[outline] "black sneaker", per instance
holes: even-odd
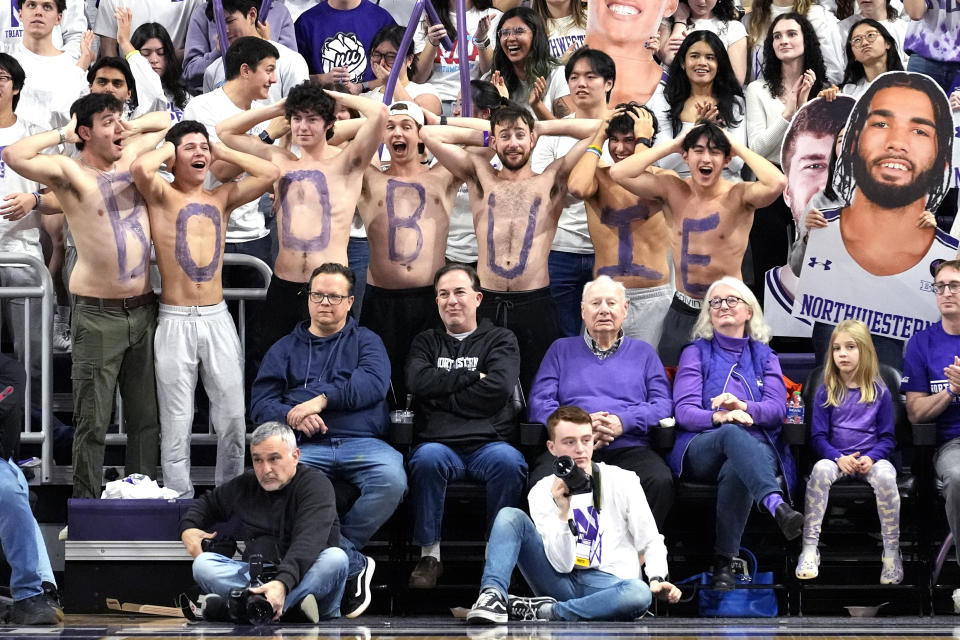
[[[308,594],[297,604],[291,607],[281,615],[280,621],[292,623],[308,623],[315,624],[319,622],[319,612],[316,600],[314,594]]]
[[[785,501],[776,507],[774,518],[782,533],[787,540],[792,540],[800,536],[803,529],[804,519],[804,515],[793,509]]]
[[[737,583],[733,573],[733,566],[730,559],[718,557],[714,564],[711,581],[711,589],[718,591],[729,591],[734,589]]]
[[[52,583],[44,581],[41,586],[50,606],[55,610],[59,621],[63,621],[64,616],[61,598],[59,591],[56,585]]]
[[[551,619],[545,615],[543,610],[546,605],[552,605],[557,603],[557,600],[551,597],[526,597],[508,596],[508,615],[510,620],[523,621],[543,621]]]
[[[365,566],[358,574],[347,578],[343,597],[341,601],[341,614],[346,618],[354,618],[362,614],[369,606],[371,602],[371,594],[370,587],[376,564],[373,558],[365,556]]]
[[[508,620],[507,602],[503,595],[495,589],[489,588],[482,590],[477,600],[467,615],[467,622],[471,624],[505,624]]]
[[[62,621],[62,611],[51,604],[50,600],[45,592],[25,599],[14,601],[11,614],[11,623],[19,625],[55,625]]]

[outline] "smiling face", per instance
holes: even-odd
[[[157,38],[150,38],[143,43],[139,50],[141,54],[148,62],[154,72],[161,76],[165,73],[167,64],[166,59],[166,52],[162,42]]]
[[[696,85],[710,85],[716,76],[718,66],[716,55],[710,45],[704,41],[698,41],[691,45],[685,54],[682,66],[691,84]]]
[[[388,118],[384,136],[384,142],[390,150],[391,159],[400,163],[419,162],[418,145],[420,141],[417,123],[410,117],[406,115],[392,115]]]
[[[537,138],[520,118],[513,122],[499,122],[496,126],[490,145],[494,148],[504,167],[513,171],[517,171],[525,167],[528,163]]]
[[[437,298],[438,310],[443,323],[449,333],[454,334],[459,334],[474,330],[477,326],[476,313],[482,299],[482,293],[473,289],[473,283],[470,276],[464,271],[460,269],[454,269],[442,275],[437,282]]]
[[[627,158],[633,154],[636,147],[636,138],[633,133],[613,133],[608,138],[608,150],[615,162],[619,162]]]
[[[730,163],[730,158],[724,155],[723,151],[714,146],[709,145],[706,136],[702,136],[688,151],[683,152],[682,157],[689,167],[693,182],[702,187],[709,187],[720,181],[722,169]]]
[[[802,31],[799,23],[791,19],[782,19],[774,27],[772,32],[773,46],[776,57],[782,62],[792,61],[803,57],[804,53],[804,43]]]
[[[885,59],[890,46],[886,40],[874,26],[864,23],[856,26],[849,34],[849,42],[855,59],[863,65],[868,65],[878,60]]]
[[[529,53],[533,42],[533,33],[529,25],[517,15],[499,24],[498,36],[500,45],[508,60],[514,65],[522,64]]]
[[[188,133],[183,136],[175,149],[175,156],[173,173],[179,182],[187,181],[194,184],[202,183],[205,178],[212,159],[210,147],[207,137],[200,133]]]
[[[265,491],[276,491],[286,486],[295,475],[300,455],[299,448],[291,450],[281,436],[274,435],[255,445],[251,445],[250,453],[255,474],[260,485]]]
[[[261,60],[255,69],[251,69],[248,65],[244,64],[241,68],[241,75],[249,86],[256,88],[257,92],[255,99],[268,99],[270,87],[277,82],[277,72],[276,74],[277,63],[276,58],[268,57]]]
[[[326,141],[326,132],[333,123],[328,123],[320,116],[314,112],[310,111],[298,112],[291,114],[289,121],[293,140],[296,144],[302,148],[308,149],[313,147]]]
[[[787,175],[787,184],[784,194],[785,203],[791,208],[795,223],[799,223],[800,216],[805,212],[812,196],[822,190],[827,183],[830,152],[834,139],[830,136],[820,136],[809,133],[802,133],[796,136],[793,153]]]
[[[52,0],[24,0],[19,13],[19,18],[25,34],[35,38],[44,38],[50,35],[56,25],[60,24],[62,16],[59,12],[56,3]]]
[[[256,10],[251,8],[249,12],[246,16],[239,11],[228,12],[224,11],[224,21],[226,25],[227,38],[230,45],[239,38],[250,36],[259,36],[256,27]]]
[[[125,75],[119,70],[112,67],[101,67],[97,71],[93,80],[90,86],[90,93],[109,93],[125,104],[131,99],[131,91],[127,83]]]
[[[581,58],[574,64],[568,79],[568,86],[575,105],[578,110],[588,109],[605,104],[607,92],[613,88],[613,80],[606,80],[598,73],[594,71],[588,59]]]
[[[836,335],[831,345],[833,360],[843,379],[849,380],[856,371],[860,360],[860,352],[858,344],[850,334],[846,332],[841,332]]]
[[[581,304],[581,316],[587,331],[593,338],[601,334],[617,334],[621,329],[627,310],[626,300],[622,289],[612,282],[604,280],[591,285],[586,291]]]
[[[596,47],[602,49],[605,43],[618,47],[635,46],[639,50],[643,50],[643,43],[657,32],[663,15],[671,15],[677,6],[677,0],[598,0],[588,3],[588,37],[596,43]]]
[[[746,324],[752,317],[753,313],[750,305],[738,299],[732,307],[725,300],[729,298],[742,298],[740,292],[729,285],[722,283],[714,287],[710,295],[710,300],[719,299],[723,302],[715,309],[711,303],[710,308],[710,319],[715,331],[724,335],[735,337],[744,337]]]
[[[904,87],[888,87],[877,92],[871,100],[866,119],[856,145],[853,166],[857,186],[869,200],[889,208],[899,208],[923,198],[934,181],[941,179],[942,167],[938,170],[933,166],[938,150],[934,110],[930,97],[921,91]]]
[[[119,113],[105,110],[93,115],[91,127],[82,126],[78,127],[78,133],[85,142],[84,152],[89,152],[99,158],[111,164],[119,160],[123,151],[121,134],[123,130]]]

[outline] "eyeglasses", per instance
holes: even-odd
[[[337,294],[326,293],[314,291],[308,292],[310,301],[320,305],[325,298],[330,305],[337,306],[348,296]]]
[[[391,65],[393,64],[397,57],[397,53],[395,52],[386,53],[386,54],[377,51],[373,51],[370,55],[371,61],[376,62],[382,60]]]
[[[853,37],[850,41],[852,45],[857,47],[861,46],[865,44],[873,43],[879,35],[880,35],[878,31],[874,30],[866,33],[861,36],[857,36]]]
[[[932,288],[936,295],[944,295],[944,294],[948,288],[951,294],[960,294],[960,282],[952,282],[947,283],[939,282],[932,283]]]
[[[503,39],[508,37],[512,35],[517,37],[521,37],[526,33],[530,32],[530,29],[525,27],[517,27],[513,28],[506,28],[498,30],[497,34],[499,38]]]
[[[719,309],[725,301],[728,308],[732,309],[742,302],[747,302],[743,299],[736,296],[729,296],[725,298],[713,298],[708,301],[709,306],[713,309]]]

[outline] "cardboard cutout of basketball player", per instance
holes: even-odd
[[[817,98],[806,103],[796,113],[784,137],[781,151],[780,164],[787,179],[784,198],[793,215],[798,234],[805,234],[807,230],[799,227],[813,195],[823,191],[829,177],[829,162],[837,134],[843,127],[856,101],[850,96],[838,96],[833,101]],[[812,322],[794,317],[792,313],[798,278],[788,265],[769,269],[765,275],[764,318],[776,336],[811,337]]]
[[[934,227],[920,225],[925,211],[934,211],[950,186],[954,131],[951,109],[944,91],[924,74],[891,71],[876,78],[854,107],[847,122],[832,185],[844,207],[823,211],[828,226],[810,232],[793,314],[811,321],[834,325],[847,317],[863,321],[873,334],[903,341],[940,318],[933,298],[931,269],[938,261],[957,257],[958,240]]]

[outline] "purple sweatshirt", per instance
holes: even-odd
[[[813,409],[811,431],[811,446],[819,457],[830,460],[859,451],[861,455],[870,457],[874,462],[888,458],[896,446],[891,395],[884,384],[876,384],[878,395],[874,402],[866,404],[860,402],[861,394],[859,389],[848,389],[840,406],[836,407],[824,407],[827,396],[826,387],[821,385],[816,394]]]
[[[576,405],[588,412],[606,411],[619,417],[623,425],[623,434],[608,445],[610,449],[648,445],[647,431],[662,419],[671,416],[673,408],[668,380],[662,364],[653,348],[643,341],[625,337],[616,353],[603,360],[597,358],[580,335],[556,340],[544,356],[532,386],[529,402],[528,416],[531,421],[545,423],[549,415],[561,405]]]

